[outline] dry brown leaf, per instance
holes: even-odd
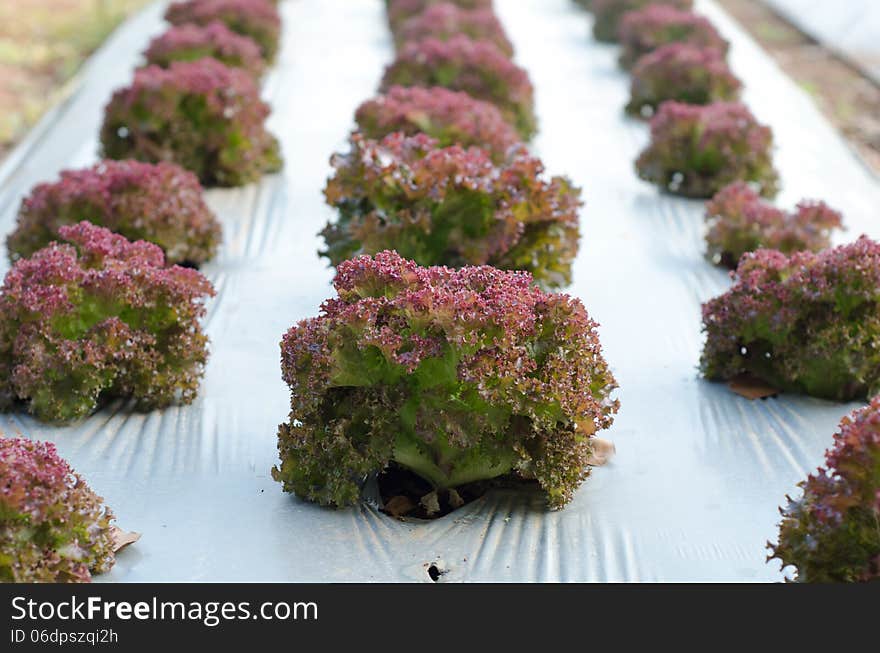
[[[386,502],[382,510],[393,517],[398,518],[407,515],[417,507],[409,497],[403,495],[399,495],[393,497]]]
[[[420,499],[420,503],[425,510],[428,516],[438,513],[440,510],[439,498],[436,490],[435,490],[425,495]]]
[[[136,542],[141,538],[141,534],[136,532],[127,532],[114,525],[115,526],[111,526],[111,537],[113,541],[114,553],[117,553],[127,546]]]
[[[749,375],[740,375],[728,381],[728,386],[731,391],[750,400],[762,399],[778,395],[781,391],[761,380]]]
[[[597,431],[596,426],[592,419],[580,421],[576,423],[576,428],[581,434],[591,436]]]
[[[460,507],[464,505],[465,501],[455,489],[448,489],[448,500],[451,508],[455,509]]]
[[[600,466],[606,464],[616,452],[616,448],[613,442],[602,438],[594,437],[589,440],[592,446],[592,452],[588,460],[587,464],[591,466]]]

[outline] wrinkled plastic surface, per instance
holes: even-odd
[[[622,409],[612,430],[601,434],[616,442],[618,454],[609,466],[597,468],[566,509],[547,514],[538,495],[496,493],[434,522],[398,522],[367,506],[344,510],[323,509],[284,494],[268,474],[276,459],[276,429],[288,412],[287,388],[280,379],[278,343],[282,333],[299,319],[313,315],[330,292],[331,273],[317,257],[318,231],[332,215],[320,196],[331,152],[344,147],[355,107],[374,92],[391,51],[381,0],[287,0],[281,4],[285,27],[283,51],[264,88],[275,109],[269,124],[284,144],[285,171],[244,189],[209,191],[209,200],[223,221],[226,238],[220,257],[203,269],[218,287],[206,321],[213,351],[199,400],[191,406],[137,415],[120,403],[66,429],[42,425],[23,415],[0,415],[1,430],[52,441],[114,509],[123,528],[143,532],[143,539],[123,552],[104,581],[428,581],[427,565],[437,563],[444,581],[771,581],[783,579],[777,565],[765,564],[765,542],[775,534],[777,507],[800,479],[818,465],[840,417],[856,406],[794,396],[751,402],[698,377],[701,302],[726,289],[728,277],[702,259],[702,203],[662,196],[635,177],[632,162],[647,139],[646,126],[623,116],[629,83],[615,63],[617,50],[590,39],[590,17],[569,0],[497,0],[498,12],[536,86],[541,129],[533,147],[552,173],[567,173],[586,190],[582,247],[571,288],[600,322],[605,352],[621,385]],[[733,42],[732,65],[747,84],[746,98],[759,118],[775,128],[786,206],[805,196],[820,197],[844,211],[851,239],[863,232],[880,237],[880,188],[804,95],[713,3],[698,5]],[[161,6],[154,6],[125,25],[91,61],[75,94],[46,120],[0,171],[0,227],[8,234],[20,199],[34,183],[55,177],[59,169],[93,162],[102,108],[114,88],[126,82],[148,38],[161,31]]]

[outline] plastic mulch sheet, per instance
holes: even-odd
[[[2,433],[51,440],[113,508],[123,529],[141,531],[144,538],[121,553],[116,566],[101,581],[429,581],[427,566],[436,563],[444,581],[771,581],[783,579],[777,565],[765,564],[765,542],[774,536],[778,506],[801,478],[818,465],[841,416],[856,406],[794,396],[751,402],[698,377],[701,302],[725,290],[729,279],[702,259],[702,203],[662,196],[634,176],[633,161],[647,139],[647,127],[623,116],[629,81],[615,64],[617,49],[591,40],[590,17],[569,0],[496,0],[498,11],[536,88],[541,131],[532,146],[551,172],[568,174],[584,188],[587,205],[582,215],[582,246],[571,289],[600,323],[605,353],[620,383],[621,411],[612,429],[602,434],[616,442],[618,454],[608,466],[597,468],[565,510],[547,513],[538,495],[498,491],[435,522],[395,521],[367,504],[348,510],[323,509],[282,493],[268,472],[276,461],[276,428],[288,413],[288,391],[280,377],[278,343],[283,332],[301,318],[314,315],[330,291],[331,272],[317,256],[318,232],[333,214],[321,197],[331,152],[344,148],[356,105],[373,94],[392,53],[381,0],[287,0],[281,4],[285,27],[283,51],[263,90],[275,109],[269,125],[284,144],[285,171],[243,189],[209,191],[209,201],[223,221],[226,239],[219,258],[203,268],[219,290],[206,318],[213,351],[199,398],[194,404],[140,415],[120,402],[73,426],[56,429],[19,414],[0,415]],[[843,210],[849,230],[842,241],[865,233],[880,238],[880,187],[792,81],[712,2],[697,5],[733,43],[731,64],[747,85],[745,99],[759,118],[774,127],[786,207],[806,196],[820,198]],[[9,233],[21,197],[37,182],[54,179],[60,170],[93,162],[103,107],[114,88],[127,83],[149,38],[162,31],[161,2],[129,21],[91,60],[74,90],[0,169],[0,227]]]

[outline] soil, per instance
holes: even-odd
[[[531,488],[537,490],[537,482],[523,479],[512,474],[488,481],[476,482],[460,486],[453,490],[435,491],[431,485],[410,471],[392,463],[387,469],[378,475],[377,480],[382,503],[382,511],[391,516],[400,519],[436,519],[444,516],[461,507],[479,499],[492,488]]]
[[[869,168],[880,176],[880,86],[856,68],[801,32],[759,0],[717,0],[721,6],[745,28],[776,61],[781,68],[810,94],[822,112],[844,135]]]
[[[67,84],[87,58],[125,17],[146,4],[149,0],[9,0],[0,3],[0,162],[6,156],[50,106],[59,100]]]

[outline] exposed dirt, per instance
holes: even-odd
[[[880,87],[848,63],[842,60],[781,18],[759,0],[717,0],[774,58],[783,70],[809,92],[822,112],[840,129],[867,165],[880,175]]]
[[[446,515],[460,507],[477,500],[492,488],[527,488],[533,491],[539,490],[537,482],[520,478],[512,473],[489,481],[476,482],[460,486],[455,490],[435,491],[431,485],[413,473],[392,463],[377,479],[382,503],[382,511],[391,516],[400,519],[435,519]]]
[[[0,3],[0,161],[49,107],[56,102],[66,83],[76,72],[82,63],[104,40],[118,23],[150,0],[7,0]]]

